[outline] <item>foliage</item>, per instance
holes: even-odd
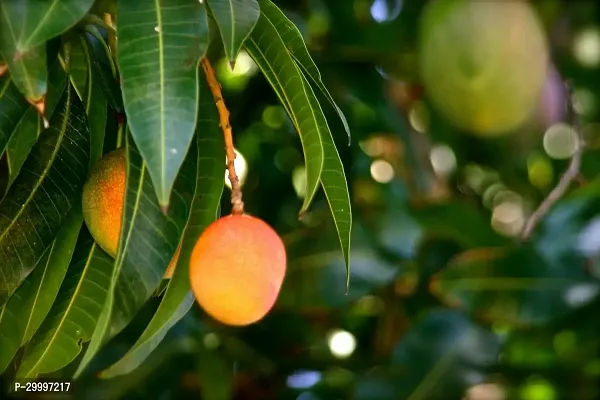
[[[94,1],[68,1],[20,15],[33,1],[0,0],[0,136],[4,196],[0,204],[0,301],[0,363],[3,384],[26,377],[75,379],[70,396],[77,399],[202,398],[208,400],[243,399],[472,400],[501,389],[507,399],[597,399],[600,356],[598,345],[600,183],[598,179],[599,63],[598,6],[593,2],[529,2],[548,43],[550,57],[544,89],[528,121],[499,137],[477,135],[460,126],[432,101],[420,64],[421,26],[428,2],[417,0],[318,0]],[[223,179],[225,154],[218,112],[198,61],[206,56],[215,68],[230,115],[247,212],[264,219],[283,235],[288,255],[288,271],[276,307],[264,320],[243,329],[226,327],[208,318],[193,302],[186,273],[191,246],[207,224],[230,210],[228,181]],[[115,147],[126,147],[129,161],[127,199],[122,246],[115,261],[96,246],[83,224],[77,199],[88,167]],[[518,64],[507,48],[492,89],[503,90]],[[172,280],[160,279],[180,239],[184,247]],[[426,53],[434,69],[437,53],[451,60],[448,47]],[[23,21],[20,37],[11,35],[7,22]],[[458,98],[452,104],[479,104],[471,98]],[[474,45],[473,37],[458,44]],[[568,79],[572,95],[562,86]],[[580,138],[586,147],[572,146]]]

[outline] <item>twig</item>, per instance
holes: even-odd
[[[575,146],[575,150],[571,158],[569,165],[556,186],[526,221],[521,236],[521,240],[528,240],[539,222],[550,210],[553,205],[566,193],[572,182],[579,178],[582,155],[585,145],[579,117],[574,109],[573,102],[573,93],[571,84],[567,81],[565,85],[568,96],[567,103],[568,120],[577,134],[577,138]]]
[[[219,115],[220,125],[224,135],[227,160],[227,166],[232,192],[231,196],[232,214],[237,215],[241,215],[244,211],[244,204],[242,200],[242,194],[237,174],[235,168],[234,161],[236,157],[233,144],[232,129],[229,120],[229,113],[224,102],[221,91],[220,85],[215,75],[215,73],[208,59],[204,57],[201,62],[201,64],[206,76],[207,82],[215,101]]]

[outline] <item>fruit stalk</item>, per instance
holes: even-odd
[[[214,98],[220,118],[220,126],[223,132],[225,140],[228,176],[231,184],[232,194],[231,193],[232,214],[237,215],[243,214],[244,210],[244,204],[242,200],[242,194],[234,163],[235,157],[232,134],[232,129],[229,120],[229,113],[223,99],[220,85],[215,75],[214,69],[208,59],[204,57],[201,62],[202,67],[205,73],[208,85]]]

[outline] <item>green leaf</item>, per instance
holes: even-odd
[[[110,290],[96,331],[76,373],[81,373],[105,341],[111,338],[123,329],[151,296],[160,283],[165,271],[177,248],[189,214],[189,209],[193,194],[188,189],[194,187],[197,161],[194,155],[186,158],[176,182],[168,214],[164,215],[154,196],[154,189],[144,162],[130,134],[126,136],[127,166],[127,189],[125,194],[122,230]]]
[[[35,107],[31,106],[23,116],[8,144],[6,152],[9,171],[8,189],[10,187],[18,175],[33,146],[36,142],[43,128],[43,124],[41,116]],[[57,57],[49,68],[48,89],[45,101],[45,115],[52,116],[64,92],[67,80],[67,76]]]
[[[83,185],[88,170],[90,147],[89,131],[84,108],[71,85],[68,85],[50,122],[50,127],[42,133],[30,153],[14,183],[0,203],[0,265],[3,265],[0,276],[0,305],[4,304],[8,298],[29,274],[54,239],[65,218],[71,210]]]
[[[496,248],[485,248],[468,250],[453,259],[441,272],[434,276],[431,286],[431,291],[448,304],[459,307],[488,321],[521,326],[545,323],[565,315],[570,312],[587,304],[600,292],[600,283],[589,279],[585,269],[583,260],[569,259],[547,261],[541,257],[535,249],[528,245],[512,249]]]
[[[113,73],[109,51],[105,42],[99,34],[96,36],[89,32],[84,32],[81,37],[81,42],[87,57],[88,65],[91,65],[99,85],[103,92],[105,97],[112,108],[117,111],[122,111],[123,107],[123,101],[120,89]]]
[[[274,26],[262,13],[257,24],[245,43],[245,48],[261,70],[281,101],[301,138],[306,166],[306,194],[299,214],[306,213],[319,187],[324,163],[324,152],[322,140],[319,134],[319,128],[314,111],[311,106],[310,99],[304,88],[303,77],[292,58],[288,53],[284,43]]]
[[[343,165],[340,158],[331,133],[325,117],[317,99],[307,80],[303,76],[304,90],[308,97],[317,122],[324,152],[324,159],[323,170],[321,176],[321,183],[327,198],[332,215],[336,228],[345,262],[346,276],[346,284],[349,288],[350,270],[350,251],[352,220],[352,214],[348,187]]]
[[[73,40],[69,41],[70,51],[70,60],[69,71],[71,83],[72,83],[81,100],[85,103],[84,98],[84,92],[86,85],[88,74],[88,67],[90,64],[88,61],[88,56],[81,41],[84,40],[82,36],[76,36]]]
[[[220,31],[226,56],[231,64],[235,63],[238,54],[244,42],[254,28],[258,20],[260,13],[260,8],[257,0],[209,0],[208,5]]]
[[[36,103],[44,99],[47,89],[46,47],[43,44],[27,51],[18,58],[6,57],[7,64],[15,85],[29,102]],[[0,8],[0,54],[5,55],[11,54],[12,50],[10,46],[11,42],[5,38],[6,17]]]
[[[160,343],[172,326],[183,317],[194,303],[194,297],[190,290],[188,266],[192,251],[198,238],[207,226],[216,219],[224,185],[223,164],[225,157],[223,136],[219,124],[219,116],[211,93],[204,79],[200,79],[200,101],[197,130],[197,145],[192,146],[193,151],[198,153],[198,162],[194,197],[192,202],[190,215],[182,238],[180,254],[175,270],[158,309],[141,336],[125,356],[106,370],[102,372],[101,377],[108,378],[129,373],[143,362]]]
[[[83,221],[80,206],[72,211],[66,219],[53,243],[48,249],[34,270],[22,283],[0,312],[0,372],[4,370],[8,365],[21,345],[25,345],[37,330],[48,313],[56,297],[69,265]]]
[[[206,53],[208,24],[204,4],[195,0],[175,0],[155,1],[145,0],[134,2],[119,2],[117,28],[119,35],[118,63],[121,74],[121,84],[125,109],[133,138],[145,162],[160,204],[164,209],[169,205],[172,188],[191,143],[196,123],[196,112],[198,104],[198,62]]]
[[[275,27],[286,46],[289,52],[303,72],[318,88],[327,99],[336,111],[344,127],[349,141],[351,137],[350,129],[346,119],[343,113],[332,97],[322,81],[320,72],[309,53],[301,33],[293,22],[270,0],[259,0],[261,12]]]
[[[22,96],[18,89],[13,83],[9,74],[6,74],[0,78],[0,154],[4,151],[19,122],[27,110],[28,108],[28,104]]]
[[[8,188],[10,188],[17,177],[32,148],[35,144],[39,135],[43,129],[41,116],[34,106],[30,106],[19,122],[14,132],[9,141],[6,149],[6,153],[9,172]]]
[[[37,0],[0,0],[0,9],[9,22],[6,32],[2,32],[4,40],[10,40],[14,52],[5,54],[5,57],[12,58],[19,54],[24,53],[35,47],[42,45],[49,40],[61,34],[76,24],[89,11],[95,0],[50,0],[41,2]],[[18,20],[18,25],[14,24]]]
[[[33,378],[39,374],[52,372],[63,368],[75,359],[80,352],[82,344],[88,341],[93,333],[104,303],[112,274],[113,260],[95,244],[85,226],[80,233],[70,265],[57,297],[48,315],[27,345],[16,377],[23,378]]]
[[[90,167],[94,165],[101,157],[103,153],[106,126],[107,122],[108,104],[102,84],[104,78],[98,68],[85,68],[86,75],[84,81],[85,86],[82,86],[82,100],[85,106],[87,116],[89,121],[91,150],[90,159]],[[85,65],[89,66],[93,64],[92,59],[93,55],[89,53],[91,48],[84,45],[85,39],[81,36],[81,47],[83,52]]]

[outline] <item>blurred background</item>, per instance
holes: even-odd
[[[600,153],[600,4],[594,1],[444,0],[282,0],[276,2],[299,27],[333,97],[346,115],[353,136],[350,144],[332,109],[326,109],[350,185],[354,216],[350,290],[345,294],[345,267],[325,197],[320,192],[309,214],[298,220],[305,182],[301,143],[276,96],[249,57],[242,51],[232,72],[224,59],[218,69],[232,121],[247,211],[268,221],[284,236],[289,256],[288,274],[275,309],[263,321],[246,328],[230,328],[214,323],[196,306],[176,325],[149,359],[130,375],[105,381],[89,375],[75,388],[76,399],[333,400],[509,400],[600,399],[600,320],[598,316],[600,280]],[[584,142],[581,169],[569,192],[542,219],[528,242],[518,240],[528,217],[547,196]],[[99,370],[120,358],[137,339],[159,302],[157,298],[101,353],[91,369]],[[229,209],[229,191],[223,194],[223,213]],[[566,113],[569,99],[573,102],[574,119]],[[563,80],[571,81],[572,96],[564,86]]]

